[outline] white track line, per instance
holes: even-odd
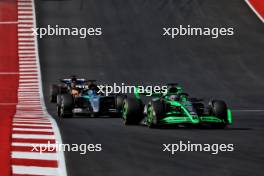
[[[27,152],[12,152],[12,158],[28,159],[32,159],[47,160],[57,160],[58,158],[57,159],[57,154],[55,153],[43,153]]]
[[[29,124],[17,123],[13,123],[13,126],[21,126],[34,127],[53,127],[50,125],[46,125],[42,124],[44,125],[40,124],[41,125],[37,124]]]
[[[18,90],[19,92],[24,91],[22,92],[31,91],[35,91],[40,92],[38,88],[39,87],[19,87]]]
[[[32,116],[28,115],[26,116],[24,115],[16,115],[13,117],[22,118],[32,118],[36,117],[36,115],[30,115]],[[46,118],[46,116],[44,115],[37,115],[37,119],[38,118],[40,117],[41,118]]]
[[[20,142],[22,143],[18,142],[14,142],[10,144],[13,146],[17,146],[26,147],[32,147],[32,143],[26,143],[22,142],[24,143]],[[45,143],[42,143],[43,146]],[[40,143],[39,142],[39,144],[40,144]]]
[[[26,29],[22,28],[19,28],[18,30],[19,34],[21,32],[29,32],[33,33],[33,30],[30,28],[24,28]]]
[[[18,23],[18,28],[24,27],[31,28],[32,30],[33,26],[32,24],[26,24]]]
[[[20,38],[22,37],[18,38],[18,41],[34,41],[34,38]]]
[[[35,76],[27,76],[29,75],[23,76],[25,75],[20,75],[20,78],[36,78],[36,74]],[[21,62],[28,63],[36,63],[36,61],[21,61]],[[20,63],[20,62],[19,62],[19,63]]]
[[[250,2],[249,0],[245,0],[245,1],[252,10],[262,22],[263,23],[264,23],[264,19],[258,12]]]
[[[14,123],[29,123],[27,122],[34,123],[49,124],[51,124],[51,122],[46,120],[36,120],[30,119],[24,120],[20,119],[22,120],[13,120]]]
[[[235,112],[264,112],[264,110],[260,109],[236,109],[231,111]]]
[[[36,49],[32,46],[19,46],[18,48],[19,50],[28,49],[34,49],[34,50]]]
[[[34,54],[19,54],[19,57],[36,57],[36,55]],[[33,38],[32,42],[34,40]]]
[[[0,21],[0,24],[18,24],[18,21]]]
[[[31,98],[38,98],[39,97],[39,95],[36,95],[36,96],[30,96],[29,98],[28,96],[18,96],[18,98],[27,98],[27,99],[31,99]],[[28,105],[21,105],[21,104],[16,107],[32,107]],[[36,107],[34,106],[34,107]],[[33,107],[33,106],[32,106]]]
[[[18,6],[28,5],[32,6],[32,2],[22,2],[18,1]]]
[[[39,118],[31,119],[33,118],[28,119],[24,118],[15,118],[14,117],[13,122],[28,122],[39,123],[37,122],[42,123],[50,123],[48,124],[52,123],[48,120],[50,119]]]
[[[43,118],[48,119],[48,117],[42,112],[44,111],[40,111],[40,108],[36,109],[34,108],[30,109],[26,108],[28,109],[22,109],[20,108],[18,113],[16,113],[14,117],[16,118],[31,119],[36,119]]]
[[[14,120],[26,120],[24,121],[29,120],[40,120],[48,122],[50,122],[48,117],[44,116],[42,117],[32,117],[34,118],[30,117],[15,117]]]
[[[21,79],[18,81],[22,83],[23,82],[29,82],[27,83],[32,82],[36,82],[36,79],[27,79],[23,80],[23,78],[21,81]]]
[[[18,36],[33,36],[35,35],[31,32],[27,33],[18,33]],[[20,47],[20,49],[21,49],[21,48]]]
[[[19,85],[23,86],[27,86],[25,85],[31,86],[38,85],[38,83],[22,83]]]
[[[30,41],[32,42],[18,42],[19,47],[21,45],[29,45],[33,46],[34,45],[34,41]]]
[[[19,19],[23,20],[22,19],[32,19],[33,16],[31,15],[20,15],[19,18]],[[31,21],[32,21],[33,20],[31,20]]]
[[[19,100],[19,101],[30,100],[39,100],[37,96],[37,98],[27,97],[22,97],[24,98],[20,97]]]
[[[13,132],[12,137],[12,138],[16,138],[29,139],[55,139],[54,135],[40,135],[26,134],[14,134]]]
[[[22,104],[27,103],[25,104],[30,103],[41,103],[37,100],[26,100],[28,101],[25,100],[23,101],[19,101],[18,104]]]
[[[40,100],[38,98],[32,99],[34,98],[25,97],[23,98],[18,99],[22,101],[25,100]],[[30,88],[31,87],[26,87],[24,88],[20,87],[19,89],[23,90],[21,89],[29,90],[26,88]],[[35,90],[37,90],[38,87],[37,86]],[[34,87],[33,85],[32,87]]]
[[[44,129],[38,128],[40,129],[34,129],[20,128],[13,128],[14,131],[28,131],[32,132],[30,131],[36,132],[34,131],[41,132],[53,132],[52,129]]]
[[[25,20],[19,19],[18,22],[21,23],[33,23],[33,20]]]
[[[33,30],[31,29],[36,27],[36,23],[35,6],[34,1],[28,0],[18,0],[18,45],[19,67],[19,72],[18,103],[16,106],[17,110],[13,120],[12,137],[14,139],[33,139],[54,140],[60,144],[62,143],[60,133],[57,125],[54,119],[48,114],[43,98],[44,98],[43,94],[39,58],[38,49],[37,36],[33,35]],[[67,176],[64,155],[63,151],[59,151],[56,153],[48,153],[42,154],[34,152],[20,152],[12,151],[12,158],[33,159],[43,159],[54,160],[58,162],[58,168],[42,167],[19,166],[13,165],[12,168],[14,174],[35,175],[46,175]],[[13,142],[11,146],[29,146],[30,143],[18,142]],[[54,132],[54,135],[36,134],[28,134],[27,133],[38,132]],[[26,134],[19,134],[24,131]],[[52,129],[46,129],[47,127]]]
[[[25,14],[23,15],[27,14],[32,15],[32,12],[28,11],[25,11],[22,10],[18,11],[19,16],[21,14]]]
[[[32,65],[28,64],[22,64],[24,65],[20,65],[19,68],[24,69],[25,68],[29,68],[27,69],[32,68],[36,68],[36,67],[35,63],[34,65],[30,64]],[[26,81],[25,79],[24,81]]]
[[[36,167],[18,166],[14,165],[12,166],[13,172],[13,173],[17,174],[26,175],[44,175],[53,176],[57,176],[58,172],[59,172],[57,168],[40,167]]]
[[[18,6],[18,10],[33,10],[32,7],[28,7]]]

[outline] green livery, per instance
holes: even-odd
[[[228,125],[232,124],[232,115],[231,111],[227,106],[225,102],[221,100],[210,100],[206,106],[202,99],[190,98],[187,93],[183,93],[183,88],[175,84],[169,84],[167,93],[163,94],[154,94],[151,99],[151,100],[144,104],[140,94],[136,91],[134,97],[128,97],[124,100],[123,111],[123,117],[125,124],[136,124],[143,123],[150,127],[154,127],[160,125],[172,124],[200,126],[201,125],[208,125],[213,127],[222,128],[226,127]]]

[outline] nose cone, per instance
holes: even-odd
[[[99,112],[99,97],[94,97],[90,99],[90,102],[93,109],[93,112]]]

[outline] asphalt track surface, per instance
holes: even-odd
[[[126,176],[142,175],[146,176],[155,175],[162,175],[166,176],[175,175],[240,175],[262,175],[264,156],[264,144],[263,140],[264,130],[264,111],[234,111],[234,125],[224,130],[200,129],[149,129],[143,126],[124,126],[121,119],[115,118],[76,118],[59,120],[56,115],[54,105],[49,103],[47,98],[49,86],[60,78],[73,74],[99,80],[104,83],[153,84],[163,84],[167,82],[178,82],[184,86],[186,91],[195,96],[206,98],[214,97],[224,99],[235,110],[264,110],[264,73],[263,69],[264,61],[264,36],[263,25],[243,1],[239,0],[174,0],[80,0],[70,1],[43,0],[36,2],[38,27],[58,24],[64,26],[90,26],[103,28],[103,36],[97,37],[90,37],[84,40],[73,37],[49,37],[39,40],[40,57],[44,88],[48,110],[58,122],[64,143],[101,143],[103,147],[103,152],[90,152],[86,155],[81,155],[76,152],[66,152],[66,162],[69,175],[75,176],[118,175]],[[184,37],[172,40],[162,36],[162,28],[177,26],[181,24],[186,25],[210,27],[235,27],[235,36],[216,39],[202,37]],[[185,142],[189,140],[193,143],[233,143],[235,147],[235,152],[225,152],[214,155],[208,153],[194,152],[179,152],[174,155],[162,151],[162,143],[178,143],[179,139]]]

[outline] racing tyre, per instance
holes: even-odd
[[[59,86],[54,84],[52,86],[51,84],[50,91],[50,95],[49,99],[51,103],[56,103],[57,96],[59,93]]]
[[[57,116],[60,117],[61,117],[61,106],[59,105],[56,106],[57,112]]]
[[[61,99],[62,95],[58,94],[60,95],[57,95],[56,100],[57,105],[61,104],[61,101],[62,97]]]
[[[61,114],[61,96],[59,93],[57,96],[57,107],[56,105],[57,109],[57,114],[60,118]]]
[[[123,106],[122,115],[125,125],[138,124],[143,118],[143,103],[141,102],[142,101],[135,98],[129,97],[125,99],[124,98]]]
[[[122,116],[122,111],[124,102],[124,98],[126,98],[122,95],[116,95],[116,99],[115,97],[116,103],[116,108],[118,112],[119,115]]]
[[[161,119],[164,118],[165,114],[165,103],[161,101],[152,101],[149,106],[147,112],[147,124],[149,128],[153,128],[156,127]]]
[[[213,115],[219,118],[220,119],[224,120],[224,123],[220,124],[215,124],[214,127],[219,128],[225,128],[228,121],[227,116],[227,106],[225,102],[221,100],[213,100],[209,102],[209,114],[212,115]]]
[[[58,115],[63,118],[68,117],[72,117],[73,115],[72,111],[73,107],[73,99],[72,95],[68,94],[64,94],[62,95],[61,96],[61,102],[59,106],[58,107]]]

